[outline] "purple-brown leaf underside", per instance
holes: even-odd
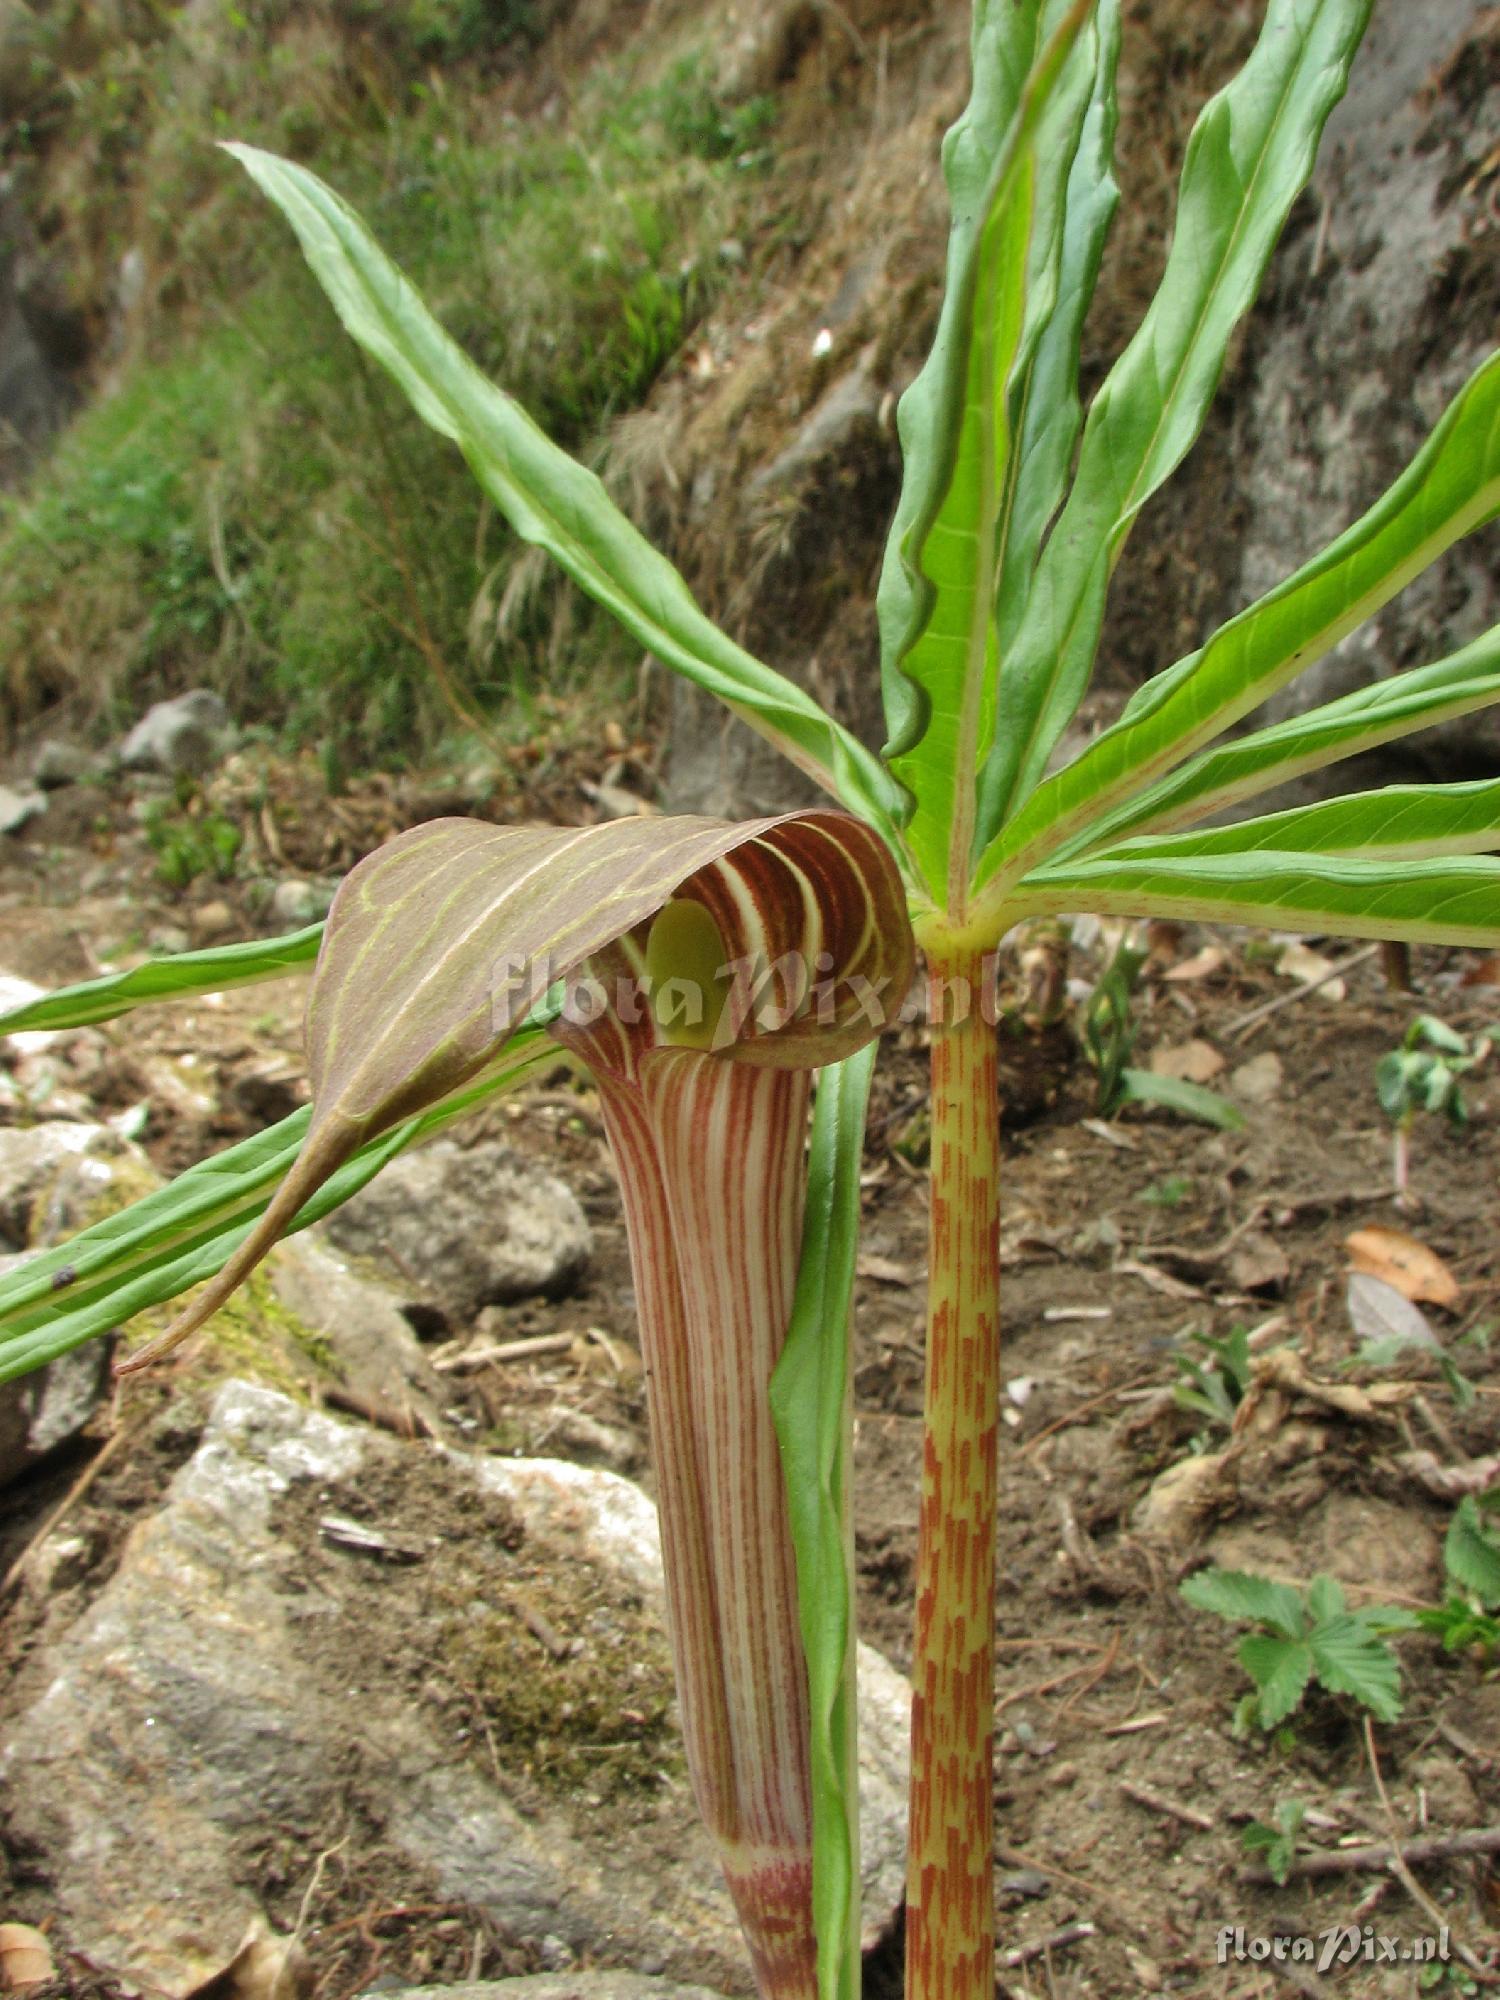
[[[847,814],[816,811],[739,823],[698,817],[636,819],[580,829],[501,827],[463,819],[437,820],[403,834],[360,862],[344,881],[331,910],[308,1001],[306,1042],[314,1112],[303,1150],[259,1224],[220,1273],[161,1337],[120,1364],[122,1372],[149,1365],[200,1326],[239,1286],[313,1194],[361,1145],[467,1083],[495,1059],[506,1040],[551,985],[645,924],[680,890],[705,904],[718,923],[728,963],[760,956],[774,964],[800,952],[811,966],[826,952],[844,981],[828,1019],[789,1019],[772,980],[760,1030],[751,1023],[734,1053],[758,1064],[805,1068],[838,1060],[871,1039],[898,1010],[910,981],[913,949],[899,874],[879,835]]]

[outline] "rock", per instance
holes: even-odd
[[[26,1262],[26,1251],[55,1243],[96,1217],[157,1185],[157,1176],[140,1150],[105,1126],[53,1122],[29,1128],[0,1129],[0,1253],[0,1276]],[[31,1374],[0,1385],[0,1487],[81,1431],[109,1389],[110,1343],[101,1337]]]
[[[44,1457],[80,1433],[109,1391],[111,1342],[100,1337],[28,1375],[0,1384],[0,1487],[4,1487]],[[26,1255],[0,1255],[0,1278],[30,1261]]]
[[[238,928],[238,921],[230,905],[220,898],[195,907],[189,915],[189,926],[191,937],[196,945],[206,944],[227,936]]]
[[[305,1232],[283,1241],[270,1261],[270,1284],[279,1303],[325,1344],[334,1367],[348,1387],[401,1413],[419,1413],[432,1424],[446,1399],[444,1382],[428,1361],[395,1298],[383,1288],[360,1278],[334,1253]]]
[[[158,1177],[143,1153],[107,1126],[56,1121],[25,1128],[0,1129],[0,1250],[16,1251],[50,1245],[158,1184]]]
[[[327,1219],[326,1233],[345,1252],[370,1259],[406,1303],[438,1308],[451,1322],[471,1321],[485,1305],[540,1294],[560,1297],[581,1277],[593,1248],[588,1223],[567,1185],[520,1154],[493,1141],[465,1149],[450,1141],[441,1141],[398,1157],[369,1186]]]
[[[0,192],[0,487],[12,487],[27,476],[47,442],[71,412],[77,400],[76,384],[62,357],[48,353],[25,311],[25,249],[32,232],[26,213],[8,189]],[[0,21],[0,70],[6,74],[0,89],[12,117],[23,98],[35,90],[39,67],[24,40],[47,32],[30,13],[10,9]],[[15,95],[8,86],[13,69],[8,58],[18,49],[28,88]],[[40,71],[50,79],[55,73],[45,63]]]
[[[688,1986],[627,1972],[606,1971],[602,1972],[571,1972],[563,1976],[550,1973],[485,1982],[471,1982],[421,1988],[395,1988],[384,1995],[382,2000],[723,2000],[721,1996],[699,1985]]]
[[[14,973],[0,972],[0,1014],[11,1012],[45,997],[48,989]],[[12,1032],[3,1038],[5,1047],[17,1054],[39,1054],[55,1045],[63,1037],[59,1030],[34,1029]]]
[[[232,720],[223,699],[213,691],[201,688],[153,705],[131,730],[120,747],[120,762],[127,770],[200,776],[227,752],[232,735]]]
[[[58,1940],[134,1983],[179,1993],[223,1964],[253,1920],[266,1827],[277,1827],[285,1879],[308,1880],[317,1854],[355,1824],[379,1844],[383,1882],[396,1864],[409,1869],[411,1899],[467,1903],[560,1961],[605,1957],[742,1991],[746,1964],[726,1893],[676,1767],[664,1684],[659,1538],[650,1501],[628,1481],[565,1463],[488,1459],[423,1448],[337,1422],[262,1387],[233,1381],[220,1389],[198,1447],[155,1511],[132,1530],[107,1581],[85,1609],[55,1597],[31,1653],[0,1694],[0,1831],[49,1882]],[[900,1895],[898,1795],[909,1708],[903,1683],[882,1660],[861,1651],[867,1931],[887,1928]],[[594,1761],[578,1765],[595,1797],[545,1784],[543,1751],[649,1726],[668,1733],[642,1750],[646,1789],[613,1811]],[[588,1695],[582,1711],[545,1708],[549,1678],[602,1654],[617,1677]],[[660,1988],[571,1974],[513,1991],[664,2000]],[[319,1524],[337,1514],[404,1552],[398,1562],[330,1537]],[[477,1729],[473,1674],[481,1636],[509,1648],[491,1664]],[[545,1588],[556,1631],[531,1608]]]
[[[299,928],[321,921],[327,914],[333,899],[334,890],[329,886],[291,877],[277,884],[269,904],[269,915],[275,922],[288,928]]]
[[[720,24],[715,38],[719,49],[715,80],[716,93],[731,103],[768,92],[789,76],[804,48],[816,38],[821,25],[817,8],[807,0],[758,0],[754,6],[730,6]]]
[[[1282,1061],[1273,1051],[1265,1051],[1237,1066],[1228,1077],[1229,1088],[1235,1095],[1251,1103],[1263,1104],[1271,1102],[1281,1094],[1284,1076]]]
[[[1422,1823],[1427,1825],[1429,1818],[1442,1828],[1465,1828],[1482,1824],[1484,1817],[1474,1787],[1467,1773],[1449,1752],[1434,1754],[1420,1760],[1410,1770],[1408,1779],[1425,1793],[1428,1811],[1423,1814]]]
[[[58,789],[78,783],[96,774],[99,768],[98,760],[79,746],[58,738],[47,738],[39,745],[33,759],[32,774],[35,784],[44,790]]]
[[[771,461],[752,475],[747,489],[751,494],[786,489],[830,457],[845,450],[863,427],[874,428],[884,390],[873,372],[874,344],[863,351],[856,364],[825,391],[782,449]]]
[[[45,811],[47,801],[39,790],[0,784],[0,834],[15,833],[30,820]]]
[[[1495,21],[1476,0],[1446,0],[1430,6],[1376,9],[1342,103],[1330,118],[1310,197],[1275,258],[1266,298],[1251,325],[1244,391],[1234,410],[1233,466],[1244,513],[1239,577],[1231,592],[1236,608],[1270,589],[1351,523],[1401,471],[1453,395],[1492,346],[1497,247],[1488,213],[1487,137],[1500,117]],[[1474,536],[1412,583],[1382,612],[1273,698],[1271,717],[1289,716],[1398,669],[1438,659],[1495,622],[1500,613],[1500,582],[1485,538]],[[1423,733],[1385,755],[1431,777],[1492,773],[1500,759],[1500,717],[1492,709]]]

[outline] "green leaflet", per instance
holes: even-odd
[[[321,924],[275,938],[207,949],[147,961],[132,969],[62,988],[0,1016],[0,1035],[21,1031],[75,1029],[115,1018],[145,1003],[180,998],[277,977],[312,965],[324,930]]]
[[[306,1109],[187,1170],[170,1183],[0,1278],[0,1382],[23,1375],[218,1273],[264,1212],[276,1186],[292,1167],[303,1143],[311,1114]],[[401,1150],[438,1132],[488,1099],[567,1059],[539,1025],[527,1025],[513,1038],[500,1062],[468,1087],[360,1149],[297,1214],[284,1233],[295,1233],[353,1196]]]
[[[1019,917],[1084,909],[1104,915],[1156,916],[1187,921],[1227,922],[1355,937],[1490,947],[1500,944],[1500,862],[1489,856],[1407,861],[1395,865],[1355,858],[1267,850],[1249,853],[1139,859],[1091,859],[1035,871],[1009,905]]]
[[[1170,830],[1281,785],[1294,778],[1391,741],[1500,701],[1500,631],[1498,627],[1447,659],[1356,690],[1326,705],[1203,753],[1143,793],[1092,824],[1058,855],[1059,860],[1108,846],[1126,835]]]
[[[1488,358],[1456,397],[1411,465],[1363,517],[1284,583],[1224,626],[1201,649],[1144,685],[1112,727],[1070,764],[1042,784],[983,858],[979,881],[1020,873],[1029,862],[1081,835],[1091,842],[1159,821],[1159,806],[1134,803],[1146,786],[1261,703],[1370,617],[1449,546],[1500,512],[1500,353]],[[1373,729],[1382,703],[1401,699],[1400,690],[1437,689],[1494,667],[1497,639],[1491,634],[1439,666],[1394,679],[1216,753],[1240,778],[1282,758],[1286,768],[1264,780],[1268,786],[1304,767],[1295,748],[1301,731],[1315,747],[1321,716],[1353,721],[1365,701]],[[1201,798],[1200,812],[1263,787],[1251,783],[1229,791],[1201,775],[1211,767],[1205,759],[1182,781],[1182,802]],[[1324,764],[1363,746],[1354,728],[1311,762]],[[1168,804],[1180,803],[1170,786],[1159,796]],[[1391,727],[1374,742],[1402,732]],[[1122,799],[1131,803],[1104,817]]]
[[[1024,612],[1037,556],[1047,526],[1063,498],[1082,419],[1078,382],[1081,337],[1120,190],[1113,177],[1113,149],[1118,117],[1116,81],[1120,43],[1119,0],[1101,0],[1092,30],[1097,39],[1093,90],[1067,180],[1049,291],[1039,275],[1028,276],[1028,315],[1049,306],[1028,363],[1011,384],[1009,431],[1014,442],[1009,464],[1010,484],[996,620],[999,657],[1006,658]],[[1040,214],[1033,235],[1032,264],[1049,244]],[[1042,133],[1038,153],[1047,157],[1049,133]],[[1050,174],[1042,182],[1043,191],[1054,183]]]
[[[1124,1067],[1120,1073],[1120,1101],[1155,1105],[1225,1131],[1243,1130],[1245,1118],[1238,1108],[1219,1094],[1184,1079],[1162,1075],[1132,1067]]]
[[[1343,91],[1373,0],[1271,0],[1257,46],[1241,73],[1205,108],[1193,131],[1185,157],[1172,246],[1162,283],[1140,328],[1094,400],[1083,435],[1073,487],[1041,557],[1020,632],[1002,667],[994,749],[983,774],[978,826],[981,853],[1036,786],[1087,685],[1101,630],[1109,576],[1143,504],[1179,464],[1201,430],[1234,328],[1252,301],[1287,214],[1311,171],[1324,123]]]
[[[1090,859],[1113,862],[1176,858],[1190,860],[1213,854],[1246,854],[1259,851],[1356,855],[1388,862],[1444,855],[1483,853],[1500,849],[1500,780],[1467,783],[1392,786],[1214,828],[1197,828],[1184,835],[1143,836],[1091,853]]]
[[[1082,35],[1095,0],[986,0],[976,11],[971,103],[944,143],[944,167],[953,212],[944,303],[934,350],[899,406],[899,427],[907,473],[888,543],[878,599],[890,764],[914,802],[906,836],[930,890],[940,902],[962,893],[972,841],[975,779],[987,738],[996,664],[994,616],[1012,488],[1012,425],[1024,414],[1022,389],[1011,384],[1027,368],[1056,302],[1065,190],[1097,67],[1095,37]]]
[[[851,1399],[849,1333],[860,1221],[859,1183],[865,1123],[876,1049],[874,1044],[819,1075],[812,1125],[803,1238],[796,1293],[784,1348],[770,1383],[770,1400],[785,1469],[790,1525],[796,1552],[800,1623],[809,1676],[814,1835],[814,1906],[818,1946],[819,2000],[859,2000],[861,1931],[854,1621],[853,1521],[849,1498]]]
[[[899,844],[893,821],[900,794],[876,759],[799,687],[734,644],[700,609],[680,575],[612,503],[599,479],[551,442],[518,404],[484,376],[430,315],[414,288],[379,249],[354,211],[309,171],[255,147],[227,146],[294,228],[309,263],[351,336],[395,378],[424,422],[459,446],[482,487],[522,538],[545,549],[576,584],[614,615],[657,659],[721,699],[808,775]]]

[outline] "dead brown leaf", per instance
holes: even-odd
[[[1165,982],[1188,983],[1211,977],[1223,969],[1228,961],[1228,954],[1219,946],[1211,945],[1204,947],[1192,956],[1173,966],[1161,975]]]
[[[1277,961],[1277,971],[1284,976],[1292,978],[1309,987],[1315,987],[1324,1000],[1335,1003],[1344,1001],[1347,991],[1346,983],[1336,975],[1335,961],[1299,942],[1288,945]]]
[[[274,1935],[261,1919],[254,1921],[232,1958],[221,1970],[183,1995],[181,2000],[303,2000],[312,1987],[311,1972],[305,1953],[295,1937]]]
[[[1196,1038],[1181,1044],[1157,1046],[1151,1053],[1149,1065],[1153,1074],[1201,1085],[1209,1083],[1226,1068],[1225,1058],[1207,1041]]]
[[[917,1274],[913,1268],[890,1258],[871,1253],[859,1255],[857,1262],[857,1272],[859,1276],[895,1286],[909,1286],[915,1283]]]
[[[42,1932],[24,1923],[2,1923],[0,1927],[0,1989],[8,1993],[23,1992],[52,1980],[56,1975],[49,1944]]]
[[[1500,1455],[1492,1455],[1457,1466],[1445,1466],[1428,1450],[1418,1449],[1397,1455],[1397,1462],[1428,1491],[1440,1499],[1452,1501],[1487,1492],[1500,1483]]]
[[[1399,1229],[1377,1224],[1353,1232],[1344,1240],[1351,1268],[1386,1283],[1412,1301],[1450,1308],[1457,1303],[1461,1289],[1446,1263],[1424,1243]]]
[[[1244,1236],[1229,1257],[1227,1267],[1229,1278],[1236,1288],[1245,1292],[1279,1291],[1290,1277],[1291,1265],[1286,1253],[1273,1237],[1261,1231],[1251,1231]]]

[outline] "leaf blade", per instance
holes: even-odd
[[[790,1524],[796,1550],[799,1614],[809,1677],[814,1845],[814,1906],[818,1945],[819,2000],[858,2000],[860,1981],[859,1846],[852,1521],[849,1499],[851,1388],[848,1348],[860,1221],[859,1179],[875,1044],[822,1073],[815,1098],[799,1276],[786,1341],[770,1384],[770,1398],[785,1469]]]
[[[1070,62],[1095,0],[982,0],[975,13],[972,93],[965,112],[944,141],[943,162],[953,216],[940,325],[928,360],[900,402],[898,424],[906,472],[877,593],[889,741],[885,759],[913,803],[905,834],[933,897],[953,908],[967,880],[977,777],[997,663],[993,607],[1001,568],[1014,406],[1012,380],[1046,328],[1063,189],[1091,91],[1094,61],[1087,46]]]
[[[1272,929],[1295,928],[1324,935],[1474,946],[1500,945],[1500,863],[1487,855],[1404,862],[1398,866],[1346,857],[1268,851],[1249,855],[1225,854],[1145,860],[1091,860],[1037,870],[1010,903],[1020,916],[1088,909],[1098,914],[1244,924]]]
[[[1003,894],[1003,881],[1076,838],[1104,839],[1160,823],[1166,808],[1198,801],[1198,812],[1265,787],[1253,782],[1230,794],[1224,785],[1257,775],[1252,754],[1241,744],[1212,754],[1230,761],[1224,773],[1204,759],[1170,789],[1147,794],[1147,788],[1265,700],[1361,625],[1452,544],[1500,513],[1500,353],[1486,361],[1456,396],[1411,464],[1363,516],[1282,584],[1219,629],[1203,648],[1144,684],[1113,727],[1031,794],[1011,825],[990,841],[975,879]],[[1285,776],[1335,760],[1359,747],[1360,704],[1369,702],[1369,725],[1379,728],[1382,701],[1448,693],[1474,707],[1496,698],[1487,685],[1496,668],[1496,634],[1489,634],[1434,667],[1379,685],[1247,740],[1282,761]],[[1316,729],[1318,716],[1329,716],[1333,732],[1306,764],[1295,764],[1299,728]],[[1420,703],[1405,728],[1425,727]],[[1400,724],[1402,716],[1387,709],[1384,721]]]
[[[324,929],[320,923],[270,940],[252,941],[147,960],[140,966],[62,988],[0,1015],[0,1036],[22,1031],[76,1029],[116,1018],[143,1004],[181,998],[282,976],[313,964]]]
[[[1028,610],[1002,683],[1002,723],[984,777],[978,841],[982,849],[1041,780],[1047,759],[1085,691],[1101,629],[1109,576],[1141,508],[1181,461],[1196,438],[1214,394],[1232,333],[1253,300],[1287,214],[1310,173],[1325,121],[1342,96],[1373,0],[1272,0],[1257,45],[1240,73],[1205,108],[1192,131],[1184,161],[1172,246],[1163,280],[1143,322],[1096,397],[1085,426],[1073,487],[1041,559]]]
[[[479,482],[522,538],[538,545],[663,663],[718,697],[809,775],[896,841],[894,818],[900,795],[875,758],[798,686],[736,645],[702,612],[678,572],[617,509],[598,479],[551,442],[518,404],[484,376],[432,317],[412,286],[380,250],[354,211],[308,170],[255,147],[234,143],[227,149],[293,226],[308,262],[351,336],[395,378],[424,422],[459,446]]]
[[[1179,1585],[1180,1593],[1191,1605],[1231,1621],[1264,1623],[1286,1638],[1296,1638],[1304,1632],[1305,1624],[1301,1603],[1295,1590],[1254,1573],[1211,1568],[1196,1572]]]
[[[1314,1670],[1314,1658],[1308,1641],[1257,1633],[1242,1640],[1236,1654],[1258,1687],[1257,1714],[1261,1726],[1268,1730],[1276,1727],[1298,1708]]]
[[[275,1185],[294,1165],[311,1115],[305,1108],[280,1124],[188,1169],[165,1187],[0,1277],[0,1383],[24,1375],[219,1273],[264,1214]],[[484,1101],[518,1086],[562,1057],[539,1025],[519,1032],[496,1068],[455,1095],[362,1147],[288,1223],[285,1235],[301,1231],[357,1192],[400,1151],[441,1131]]]
[[[1137,860],[1275,851],[1349,855],[1388,862],[1490,852],[1500,849],[1500,781],[1481,780],[1468,783],[1392,786],[1211,828],[1195,828],[1187,834],[1142,835],[1094,852],[1092,859]]]
[[[1224,1131],[1244,1130],[1245,1116],[1238,1108],[1220,1095],[1187,1079],[1126,1066],[1120,1073],[1124,1100],[1159,1106]]]

